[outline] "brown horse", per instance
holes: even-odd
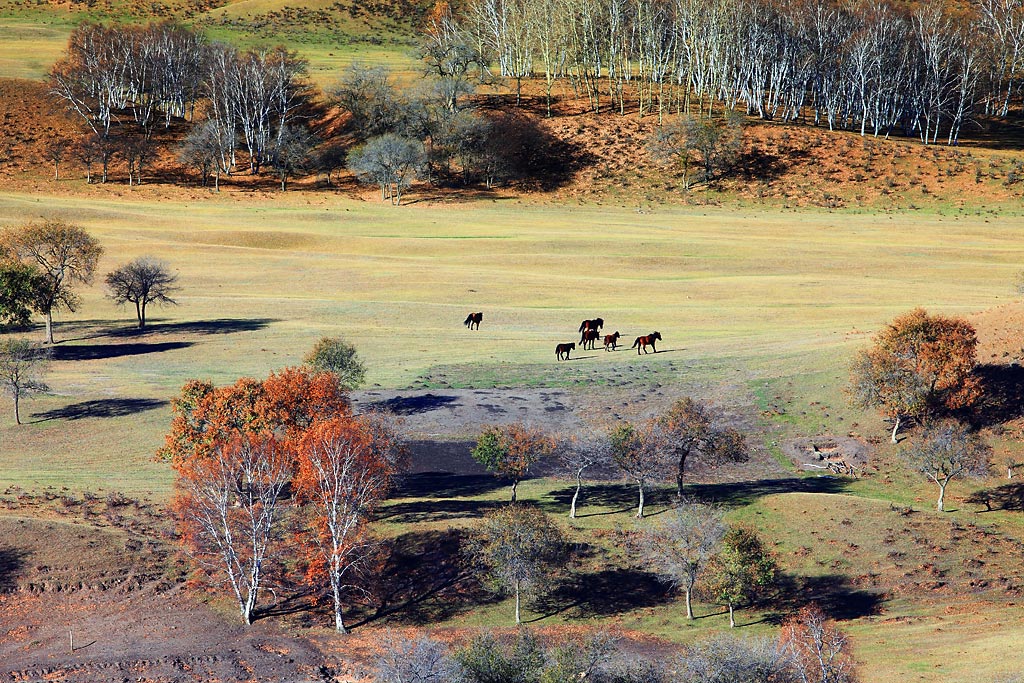
[[[604,347],[606,351],[614,351],[617,347],[617,342],[621,335],[617,330],[614,334],[604,336]]]
[[[602,318],[598,318],[591,320],[585,320],[581,322],[580,326],[578,331],[582,333],[586,330],[591,329],[597,330],[604,326],[604,322]]]
[[[595,342],[600,336],[599,330],[591,328],[584,330],[581,334],[580,344],[582,349],[588,349],[593,350]]]
[[[557,360],[563,360],[563,354],[564,356],[564,360],[569,360],[570,351],[576,348],[576,343],[563,343],[557,345],[555,351]]]
[[[648,353],[646,348],[649,344],[655,352],[653,353],[657,353],[655,342],[663,340],[659,332],[655,331],[648,335],[636,338],[631,348],[636,348],[639,356],[642,348],[644,354]]]
[[[464,325],[469,329],[479,329],[480,322],[482,321],[483,316],[483,312],[478,312],[474,313],[470,313],[464,322]]]

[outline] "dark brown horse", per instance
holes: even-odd
[[[648,345],[651,346],[655,353],[657,353],[655,342],[663,340],[659,332],[655,331],[648,335],[636,338],[631,348],[636,348],[639,356],[642,348],[644,354],[648,353],[646,349]]]
[[[621,335],[617,330],[614,334],[604,336],[604,347],[606,351],[614,351],[617,347],[617,342]]]
[[[582,333],[586,330],[590,329],[599,330],[604,324],[603,318],[597,318],[592,320],[585,320],[581,323],[578,331]]]
[[[593,350],[595,342],[600,336],[599,330],[591,328],[584,330],[581,334],[580,344],[582,349],[588,349]]]
[[[465,326],[470,329],[479,329],[480,322],[482,321],[483,316],[483,312],[478,312],[474,313],[470,313],[464,322]]]
[[[557,360],[563,360],[563,355],[565,360],[569,360],[570,351],[576,348],[576,343],[563,343],[557,345],[555,351]]]

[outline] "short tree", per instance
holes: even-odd
[[[282,495],[291,478],[295,454],[286,445],[268,434],[239,436],[214,448],[208,457],[194,458],[177,463],[176,495],[174,501],[179,530],[185,546],[198,563],[220,577],[230,586],[245,624],[252,624],[260,590],[272,563],[280,529]]]
[[[387,638],[374,666],[375,678],[380,683],[446,683],[463,680],[461,667],[455,659],[449,654],[445,645],[424,635],[420,635],[412,639]]]
[[[49,387],[41,379],[46,370],[50,356],[50,352],[25,340],[13,338],[0,339],[0,386],[13,399],[16,424],[20,425],[20,402],[22,398],[49,391]]]
[[[516,503],[518,483],[528,475],[531,467],[554,450],[554,440],[541,430],[528,427],[522,423],[492,426],[485,428],[471,454],[475,460],[497,476],[512,479],[511,502]]]
[[[804,607],[784,622],[779,648],[789,656],[793,669],[797,672],[800,683],[856,683],[855,663],[850,651],[850,640],[819,607],[813,603]]]
[[[381,188],[382,201],[391,200],[393,205],[400,205],[403,192],[417,177],[426,160],[422,146],[418,141],[389,133],[368,140],[365,144],[352,151],[349,157],[348,167],[363,183],[376,184]]]
[[[313,160],[313,151],[317,142],[315,136],[303,128],[294,126],[285,129],[278,138],[271,151],[270,163],[281,184],[281,191],[286,191],[288,180],[294,176],[305,172],[310,166]]]
[[[683,501],[670,511],[660,524],[641,532],[641,543],[644,553],[657,573],[675,588],[684,590],[687,618],[693,620],[692,595],[698,581],[717,552],[727,527],[723,520],[724,513],[720,508],[689,501]]]
[[[747,452],[742,434],[733,429],[719,427],[715,423],[711,409],[687,396],[675,402],[658,421],[665,443],[665,454],[672,459],[676,472],[677,494],[682,495],[683,479],[688,458],[696,452],[701,454],[706,464],[713,465],[728,461],[737,462],[747,459]]]
[[[762,592],[773,585],[776,579],[777,567],[774,559],[754,530],[741,526],[733,526],[723,536],[721,548],[709,563],[707,590],[716,602],[728,606],[730,627],[735,627],[734,607],[748,604]]]
[[[73,289],[74,283],[91,284],[95,268],[104,248],[81,227],[59,221],[48,221],[5,230],[0,236],[0,253],[5,253],[23,263],[36,266],[45,279],[46,287],[40,294],[39,309],[46,319],[46,342],[54,344],[52,316],[54,311],[63,308],[72,311],[76,310],[79,300]]]
[[[877,408],[893,421],[891,440],[896,444],[899,427],[907,418],[919,418],[935,409],[957,410],[973,406],[981,396],[981,382],[975,373],[977,338],[974,328],[966,320],[937,315],[929,315],[924,309],[918,308],[895,319],[875,337],[871,347],[858,354],[851,367],[850,393],[855,404],[865,408]]]
[[[950,420],[941,420],[927,425],[919,443],[905,450],[905,457],[909,466],[925,475],[939,487],[937,510],[944,511],[944,497],[947,486],[953,479],[985,476],[990,465],[991,449],[978,434],[962,423]]]
[[[777,647],[775,642],[764,637],[738,638],[722,634],[698,642],[687,649],[679,668],[680,680],[692,683],[808,683],[800,680],[788,653]]]
[[[145,329],[147,306],[152,303],[160,305],[178,305],[171,295],[179,289],[177,285],[177,275],[173,274],[166,263],[150,257],[141,257],[120,266],[106,275],[105,282],[108,292],[107,296],[120,306],[131,302],[135,307],[139,330]]]
[[[461,678],[453,679],[467,683],[533,683],[539,680],[543,672],[545,661],[545,653],[537,637],[527,629],[521,629],[512,636],[511,642],[503,642],[490,633],[484,633],[474,638],[463,648],[455,652],[454,659],[460,668]]]
[[[594,438],[580,434],[576,434],[561,442],[557,447],[558,457],[564,473],[575,481],[576,487],[571,500],[569,518],[576,519],[577,505],[583,486],[584,477],[587,471],[597,467],[606,466],[612,464],[609,440],[600,438]]]
[[[513,594],[515,601],[515,623],[521,623],[521,595],[524,591],[542,588],[564,561],[567,546],[560,528],[543,512],[528,506],[506,506],[485,515],[482,526],[475,532],[470,545],[470,552],[485,572],[496,591]]]
[[[365,379],[365,366],[358,357],[355,345],[343,339],[334,337],[321,337],[304,359],[304,363],[319,371],[332,373],[337,376],[339,384],[344,390],[353,390],[362,385]]]
[[[684,190],[688,190],[691,182],[690,168],[694,162],[692,145],[689,131],[693,124],[692,118],[687,117],[659,127],[647,144],[647,151],[657,162],[669,168],[680,170]]]
[[[55,136],[44,147],[45,158],[54,164],[54,181],[60,181],[60,168],[61,164],[67,157],[71,150],[71,146],[69,142],[66,138],[59,136]]]
[[[298,450],[298,470],[295,487],[301,499],[306,503],[304,532],[302,538],[310,554],[310,577],[315,583],[326,577],[332,596],[336,631],[345,634],[343,593],[350,588],[361,588],[357,578],[376,547],[370,535],[368,525],[372,511],[387,494],[394,472],[388,452],[398,440],[392,436],[384,435],[385,444],[375,444],[376,433],[358,419],[345,416],[316,424],[304,434]]]
[[[219,192],[219,178],[223,167],[233,147],[233,141],[230,129],[215,120],[210,119],[192,127],[178,148],[177,155],[180,162],[186,166],[193,168],[198,172],[202,185],[206,186],[211,174],[214,179],[214,190]]]
[[[32,313],[37,312],[42,308],[48,283],[37,266],[13,261],[0,260],[0,330],[6,327],[21,328],[29,324]]]
[[[346,125],[358,139],[362,140],[381,135],[398,131],[402,125],[404,102],[393,82],[391,71],[387,67],[365,65],[357,62],[350,65],[342,74],[340,81],[329,93],[339,107],[350,115]]]
[[[628,423],[614,428],[608,435],[612,460],[622,473],[637,484],[639,496],[636,518],[643,518],[644,512],[646,489],[650,482],[662,476],[665,468],[665,444],[664,435],[657,421],[652,420],[638,426]]]

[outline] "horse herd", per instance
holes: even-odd
[[[604,320],[600,318],[583,320],[578,329],[581,335],[579,344],[581,349],[588,350],[594,350],[596,341],[602,337],[600,330],[604,325]],[[638,356],[642,352],[646,355],[648,345],[657,353],[656,342],[663,340],[658,330],[647,335],[637,337],[630,348],[636,348]],[[576,349],[577,342],[558,344],[555,349],[556,360],[570,360],[570,352]],[[620,333],[616,330],[613,334],[603,334],[603,343],[605,351],[613,351],[617,349]],[[478,329],[483,317],[483,312],[475,312],[468,315],[463,324],[469,329]]]

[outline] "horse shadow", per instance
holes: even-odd
[[[58,419],[69,420],[76,420],[88,418],[104,418],[123,417],[164,407],[169,404],[167,400],[131,398],[117,398],[113,399],[103,399],[81,402],[50,410],[32,414],[39,422]]]

